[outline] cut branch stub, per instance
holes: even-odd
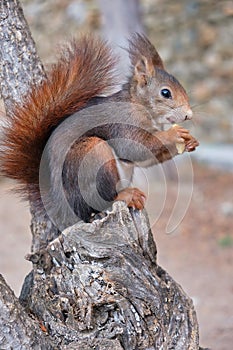
[[[26,288],[21,295],[22,301],[44,325],[50,335],[60,343],[66,345],[77,340],[93,342],[99,339],[119,340],[122,347],[127,350],[140,349],[199,349],[198,342],[198,327],[195,313],[192,302],[177,283],[161,268],[156,264],[156,249],[145,212],[129,211],[123,202],[115,202],[112,211],[103,219],[95,221],[91,224],[79,223],[67,229],[44,249],[33,254],[28,257],[34,264],[33,276],[30,280],[31,288]],[[26,291],[31,290],[29,296]]]

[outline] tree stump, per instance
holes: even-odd
[[[26,279],[20,298],[22,304],[29,314],[33,314],[44,331],[60,349],[82,348],[89,349],[95,348],[106,349],[125,349],[129,350],[138,349],[199,349],[198,324],[192,302],[182,289],[156,262],[156,250],[146,213],[137,211],[129,210],[123,202],[114,202],[112,210],[103,218],[88,224],[80,222],[73,226],[68,228],[45,248],[27,256],[33,263],[33,270]]]

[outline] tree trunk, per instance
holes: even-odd
[[[47,218],[46,213],[38,215],[31,203],[33,240],[32,253],[27,257],[33,264],[33,271],[26,277],[19,301],[14,295],[1,276],[0,280],[0,349],[75,349],[86,350],[99,348],[103,350],[164,349],[199,349],[198,326],[192,302],[182,289],[156,262],[156,247],[152,237],[148,220],[145,212],[131,211],[121,202],[115,202],[112,210],[102,219],[89,224],[80,222],[60,234]],[[39,84],[45,75],[28,28],[18,1],[2,1],[0,9],[1,26],[0,45],[1,83],[2,96],[8,110],[25,95],[31,84]]]
[[[0,2],[0,42],[1,46],[0,53],[0,71],[1,77],[0,81],[1,95],[3,99],[7,110],[11,109],[15,102],[20,102],[22,96],[26,94],[30,85],[35,84],[39,84],[45,76],[42,64],[37,55],[35,45],[31,35],[21,7],[18,0],[5,0]]]
[[[138,349],[199,349],[198,340],[198,327],[195,313],[191,299],[184,293],[182,289],[156,262],[156,249],[145,213],[136,211],[130,211],[123,202],[115,202],[113,206],[113,210],[105,217],[90,224],[81,222],[67,229],[44,249],[38,251],[28,256],[33,263],[33,270],[26,280],[20,298],[21,303],[27,312],[35,317],[37,321],[59,349],[74,347],[80,349],[86,344],[86,349],[90,349],[95,346],[101,344],[100,349],[125,349],[129,350]]]

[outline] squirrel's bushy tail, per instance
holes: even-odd
[[[77,41],[73,41],[64,49],[60,58],[57,63],[53,65],[46,78],[41,85],[32,88],[27,97],[8,114],[8,125],[4,127],[3,136],[0,147],[0,156],[1,174],[9,177],[18,180],[25,196],[25,190],[38,185],[39,169],[41,156],[46,143],[52,131],[61,121],[81,108],[93,97],[106,93],[109,89],[115,85],[113,71],[115,63],[111,50],[101,39],[86,36]]]

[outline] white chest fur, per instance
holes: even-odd
[[[134,170],[134,163],[116,158],[117,169],[119,174],[120,180],[117,185],[117,191],[119,191],[126,188],[131,186],[132,179]]]

